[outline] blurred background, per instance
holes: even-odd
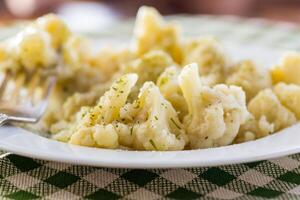
[[[46,13],[53,12],[58,14],[64,18],[73,28],[79,27],[82,29],[90,29],[93,27],[103,27],[121,19],[125,19],[134,16],[138,8],[142,5],[148,5],[156,7],[163,14],[189,13],[194,14],[209,14],[234,15],[250,17],[269,18],[267,19],[300,23],[300,0],[184,0],[101,0],[95,1],[61,0],[0,0],[0,22],[3,23],[11,21],[13,19],[28,19],[37,17]]]

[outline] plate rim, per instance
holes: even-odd
[[[146,169],[161,168],[179,168],[202,167],[220,166],[245,163],[275,158],[300,152],[300,144],[295,143],[289,147],[284,144],[285,150],[281,150],[280,143],[282,139],[289,140],[294,134],[297,138],[292,141],[300,141],[300,135],[289,130],[292,129],[300,130],[300,122],[275,134],[253,141],[225,146],[205,149],[188,150],[180,151],[169,151],[165,152],[161,151],[136,151],[104,149],[99,148],[87,147],[69,144],[53,140],[33,133],[21,128],[11,126],[7,126],[0,128],[0,135],[3,135],[4,129],[9,129],[5,133],[9,139],[10,136],[8,132],[14,131],[12,136],[16,136],[21,140],[25,133],[30,135],[30,139],[38,138],[38,140],[46,140],[49,145],[57,145],[57,147],[63,147],[73,151],[73,156],[80,151],[82,155],[75,157],[70,157],[70,154],[57,154],[41,152],[37,153],[24,148],[5,143],[5,141],[0,141],[0,149],[11,152],[15,154],[42,160],[81,165],[85,165],[99,167],[126,168],[142,168]],[[225,150],[233,153],[237,150],[242,150],[251,146],[250,149],[255,150],[257,145],[262,145],[266,142],[271,143],[277,142],[277,150],[257,156],[257,154],[249,157],[228,158],[221,160],[210,160],[210,161],[198,159],[190,160],[196,158],[195,154],[203,157],[203,154],[209,153],[215,155]],[[93,157],[94,160],[88,157],[82,157],[88,154],[88,153],[109,154],[116,156],[118,158],[132,154],[130,158],[125,161],[121,159],[117,160],[113,159]],[[179,159],[167,160],[168,156],[181,156]],[[149,159],[148,161],[142,160],[135,161],[136,158]],[[149,160],[152,158],[156,158],[153,160]],[[187,158],[182,156],[186,156],[190,159]],[[133,159],[132,156],[136,156]]]

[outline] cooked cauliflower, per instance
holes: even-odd
[[[2,71],[6,71],[8,70],[13,71],[15,72],[19,70],[20,66],[16,59],[12,56],[12,48],[9,48],[8,42],[6,41],[1,43],[0,44],[0,70]]]
[[[296,118],[294,114],[288,109],[282,105],[277,97],[271,89],[264,89],[264,90],[260,92],[250,101],[248,105],[248,109],[257,121],[261,120],[262,117],[265,117],[265,120],[269,123],[274,125],[274,131],[277,131],[287,127],[290,126],[296,122]]]
[[[255,66],[255,65],[251,60],[246,60],[239,63],[233,67],[229,70],[229,75],[226,79],[226,84],[231,85],[236,85],[242,87],[246,94],[247,101],[248,101],[254,97],[259,91],[266,88],[271,87],[272,83],[271,78],[268,72],[268,71],[262,69]]]
[[[135,84],[137,80],[137,74],[128,74],[121,77],[113,83],[110,89],[100,98],[98,103],[93,107],[89,108],[84,106],[78,114],[77,112],[77,117],[74,123],[69,126],[68,130],[63,130],[55,135],[54,134],[54,138],[58,140],[68,140],[69,143],[87,146],[92,146],[108,148],[115,148],[119,146],[118,139],[118,134],[115,128],[112,123],[120,118],[120,111],[121,107],[125,105],[126,101],[131,89]]]
[[[63,120],[51,125],[50,132],[53,133],[52,138],[59,141],[65,142],[67,143],[72,135],[74,130],[74,124],[71,123],[67,121]]]
[[[276,94],[270,89],[265,89],[260,92],[249,102],[248,106],[248,110],[252,113],[250,118],[241,127],[238,135],[235,141],[239,143],[247,141],[264,137],[289,126],[296,122],[296,118],[293,112],[288,109],[284,105],[292,105],[291,107],[295,109],[294,105],[289,103],[296,102],[297,97],[293,87],[289,88],[289,90],[285,91],[289,86],[285,84],[281,83],[275,86],[274,90]],[[279,101],[280,97],[285,98],[281,100],[283,103],[283,106],[280,101]],[[290,94],[285,97],[284,94],[286,92]],[[278,99],[276,95],[278,95],[279,99]],[[284,104],[288,102],[288,104]]]
[[[40,29],[29,26],[25,30],[20,33],[14,38],[10,40],[10,45],[12,49],[12,55],[15,59],[19,61],[21,65],[25,67],[26,70],[31,71],[35,70],[41,67],[51,67],[57,63],[57,53],[51,44],[51,39],[50,35],[46,32]]]
[[[61,62],[56,71],[59,77],[62,82],[67,83],[68,86],[73,88],[76,92],[76,88],[80,88],[80,92],[86,91],[90,88],[97,84],[101,84],[111,78],[111,74],[105,74],[100,67],[98,68],[91,65],[93,59],[94,59],[91,46],[88,40],[80,36],[72,35],[67,39],[62,48],[61,57]]]
[[[38,68],[43,67],[49,67],[55,65],[57,62],[58,56],[56,50],[59,48],[69,35],[70,33],[67,27],[63,22],[63,21],[53,14],[49,14],[39,18],[33,23],[30,24],[22,31],[16,36],[8,40],[1,43],[0,61],[0,65],[1,69],[9,69],[15,72],[19,70],[23,67],[28,71],[32,71]]]
[[[105,74],[104,81],[109,80],[116,73],[121,70],[121,65],[125,65],[134,59],[135,59],[135,55],[134,54],[130,49],[126,48],[117,48],[105,47],[100,49],[97,53],[89,58],[89,65],[94,68],[99,70],[102,74]]]
[[[290,53],[285,55],[280,63],[267,72],[256,66],[249,59],[234,64],[224,52],[222,45],[215,39],[211,37],[182,40],[177,27],[173,24],[164,21],[161,16],[154,8],[142,7],[138,13],[131,45],[99,46],[92,46],[91,42],[83,37],[73,34],[60,18],[52,14],[43,16],[27,26],[18,35],[0,43],[0,71],[9,73],[16,79],[15,83],[9,82],[9,86],[18,85],[33,88],[50,75],[57,77],[57,82],[50,95],[47,109],[40,122],[27,128],[41,132],[50,132],[53,139],[72,144],[103,148],[115,148],[139,150],[157,150],[161,151],[206,148],[221,146],[248,141],[267,136],[293,124],[300,118],[300,53]]]
[[[187,138],[185,134],[184,128],[177,116],[177,112],[168,101],[164,99],[157,86],[152,82],[146,82],[141,89],[139,94],[138,99],[131,104],[123,108],[121,114],[121,118],[128,118],[132,121],[133,125],[131,131],[134,137],[133,145],[134,149],[147,150],[159,150],[163,151],[170,150],[183,150],[187,142]]]
[[[134,30],[134,48],[138,55],[142,55],[146,53],[151,50],[161,50],[165,51],[171,55],[176,62],[180,63],[181,59],[181,51],[177,27],[171,24],[166,24],[163,20],[159,13],[154,8],[148,7],[141,7],[137,13],[136,22]]]
[[[112,124],[105,125],[97,124],[95,126],[89,127],[83,127],[78,129],[70,138],[70,139],[69,143],[84,146],[98,147],[105,148],[116,148],[119,146],[118,139],[118,135],[115,130]]]
[[[286,54],[281,58],[281,62],[277,65],[271,70],[272,79],[274,84],[279,82],[292,83],[296,84],[300,84],[300,53],[292,52],[290,52]]]
[[[53,14],[48,14],[37,19],[36,22],[36,26],[42,29],[50,34],[51,38],[51,43],[53,47],[57,49],[61,48],[62,44],[64,44],[67,39],[71,34],[69,29],[63,21],[57,16]]]
[[[79,93],[77,92],[75,93],[71,96],[66,99],[62,107],[62,109],[63,119],[68,120],[70,120],[73,116],[74,118],[74,114],[79,111],[81,107],[85,106],[89,106],[93,105],[100,96],[102,96],[107,88],[106,86],[102,85],[101,86],[101,87],[94,88],[90,91],[85,93]]]
[[[279,84],[275,85],[274,90],[275,93],[283,105],[286,107],[295,114],[298,120],[300,120],[300,86],[298,85],[293,84],[277,83]]]
[[[224,77],[223,76],[224,72],[224,68],[228,65],[228,61],[223,52],[223,48],[215,39],[211,38],[203,38],[195,40],[188,41],[183,47],[183,51],[184,53],[182,65],[186,65],[192,63],[197,63],[199,67],[199,71],[201,75],[202,79],[206,79],[207,85],[213,85],[218,83],[223,82]]]
[[[86,66],[90,59],[91,55],[91,48],[90,44],[87,40],[82,37],[75,35],[71,35],[73,36],[68,37],[63,47],[62,52],[63,60],[64,64],[72,68],[77,69]]]
[[[156,81],[159,76],[164,70],[166,68],[170,66],[174,65],[174,63],[172,59],[169,55],[162,51],[150,51],[150,52],[131,62],[122,66],[121,72],[122,74],[129,73],[134,73],[138,74],[139,78],[137,83],[140,87],[144,82],[148,81],[151,81],[156,82]]]
[[[264,137],[274,133],[274,124],[267,121],[266,116],[263,116],[256,120],[253,115],[250,115],[246,122],[242,125],[241,126],[238,134],[235,140],[236,143],[239,143],[248,141]]]
[[[179,77],[179,83],[188,106],[188,114],[184,119],[184,123],[187,134],[189,136],[191,148],[204,148],[227,145],[232,143],[238,133],[240,125],[244,123],[248,116],[245,99],[245,94],[241,88],[234,86],[227,86],[222,84],[211,87],[202,85],[198,73],[199,75],[197,64],[193,63],[184,67]]]
[[[160,75],[157,81],[157,85],[159,88],[162,94],[172,105],[178,112],[179,118],[182,119],[188,113],[187,106],[187,105],[183,96],[182,90],[180,89],[178,81],[178,77],[181,71],[182,70],[178,67],[173,66],[166,68],[164,72]]]
[[[120,110],[125,104],[132,87],[134,86],[137,80],[137,74],[126,74],[121,77],[113,83],[109,90],[100,98],[98,103],[89,112],[89,113],[82,118],[81,123],[85,126],[92,126],[96,124],[109,124],[115,120],[119,119]]]

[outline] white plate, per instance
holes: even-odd
[[[83,165],[102,166],[107,167],[142,168],[163,168],[184,167],[211,166],[240,163],[260,160],[273,158],[290,154],[300,152],[300,123],[281,132],[255,141],[222,147],[199,150],[164,152],[127,151],[121,150],[113,150],[101,149],[77,146],[63,143],[48,139],[34,134],[23,129],[12,127],[4,127],[0,129],[0,145],[1,149],[21,155],[41,159],[69,163]]]
[[[300,123],[275,134],[255,141],[222,147],[199,150],[164,152],[131,151],[119,150],[113,150],[75,146],[51,140],[35,134],[23,129],[9,126],[0,127],[0,148],[6,151],[15,153],[21,155],[41,159],[75,164],[111,167],[138,168],[158,168],[210,166],[240,163],[268,159],[272,158],[300,152]],[[261,42],[253,42],[244,43],[240,42],[236,43],[238,39],[234,37],[231,39],[222,38],[229,55],[232,55],[234,60],[245,58],[251,58],[265,66],[269,67],[277,61],[284,50],[269,47]],[[261,31],[259,25],[252,25],[257,31]],[[241,31],[240,26],[230,30]],[[277,27],[276,30],[285,31],[283,27]],[[214,19],[216,24],[224,21]],[[214,30],[216,34],[220,33],[220,29]],[[229,26],[221,23],[224,28]],[[204,18],[195,18],[200,21]],[[246,36],[240,33],[239,36]],[[190,27],[184,27],[185,30]]]

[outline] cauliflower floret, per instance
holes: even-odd
[[[271,70],[271,74],[272,78],[274,84],[280,82],[292,83],[296,84],[300,84],[300,53],[292,52],[285,54],[281,59],[280,63]]]
[[[246,94],[247,101],[248,101],[254,97],[259,91],[266,88],[271,87],[272,83],[271,78],[268,72],[262,69],[255,66],[254,63],[249,60],[245,60],[233,67],[229,70],[229,75],[226,80],[226,84],[231,85],[236,85],[242,87]]]
[[[19,70],[20,67],[16,59],[13,58],[12,54],[12,50],[9,46],[7,42],[8,41],[3,41],[5,42],[0,43],[0,70],[3,71],[10,70],[14,72]]]
[[[123,123],[117,122],[113,124],[118,135],[118,138],[119,144],[125,147],[131,148],[134,141],[133,128],[133,124],[128,124],[128,125]],[[124,119],[126,118],[121,118]]]
[[[56,64],[58,56],[56,51],[62,44],[70,34],[69,30],[62,20],[53,14],[49,14],[39,18],[28,26],[18,34],[2,44],[4,48],[0,53],[0,67],[3,69],[8,69],[15,71],[19,71],[20,67],[24,67],[28,71],[32,71],[40,67],[50,67]]]
[[[99,100],[99,101],[96,106],[93,107],[86,116],[85,115],[81,122],[86,126],[92,126],[96,124],[108,124],[119,118],[120,109],[125,105],[127,99],[130,92],[132,88],[135,84],[137,80],[137,75],[135,74],[128,74],[124,75],[114,82],[108,91],[104,93],[104,94]]]
[[[80,122],[84,116],[88,114],[91,108],[87,106],[84,106],[80,108],[80,109],[74,116],[71,120],[65,119],[60,120],[50,126],[50,131],[53,135],[52,134],[52,138],[59,141],[68,142],[72,136],[76,131],[77,127],[77,122]]]
[[[72,132],[72,124],[64,120],[63,120],[56,123],[51,126],[50,131],[52,133],[58,133],[54,135],[51,137],[56,140],[64,142],[68,142],[73,133]]]
[[[64,63],[74,69],[76,69],[80,68],[84,66],[89,62],[91,55],[90,56],[91,51],[91,47],[89,42],[85,39],[81,37],[76,35],[69,36],[65,43],[62,50],[62,54]]]
[[[232,143],[238,133],[240,125],[244,123],[248,116],[245,99],[245,94],[241,88],[234,86],[228,86],[221,84],[211,88],[207,86],[203,86],[198,75],[199,74],[197,64],[193,63],[184,67],[179,77],[179,84],[183,92],[184,97],[187,103],[189,113],[184,119],[184,125],[190,140],[191,148],[204,148],[227,145]]]
[[[224,78],[223,75],[225,66],[227,66],[228,62],[223,52],[223,48],[215,39],[211,38],[201,38],[203,39],[192,40],[183,45],[183,49],[184,55],[182,64],[185,65],[192,63],[197,63],[199,67],[199,71],[201,75],[206,81],[208,85],[213,85],[222,82]]]
[[[114,128],[112,124],[104,125],[96,124],[95,126],[91,127],[83,127],[77,130],[70,138],[69,143],[84,146],[96,147],[105,148],[109,148],[113,149],[118,147],[119,146],[118,139],[118,135]]]
[[[156,9],[149,7],[141,7],[137,14],[136,22],[134,30],[134,47],[138,55],[142,55],[151,50],[161,50],[165,51],[171,55],[174,60],[179,64],[181,60],[181,50],[178,37],[178,31],[177,27],[171,24],[166,24]]]
[[[65,100],[62,108],[63,118],[64,119],[69,120],[73,117],[75,113],[79,111],[81,107],[86,106],[90,106],[94,104],[99,97],[103,95],[105,91],[108,87],[105,85],[101,85],[101,87],[92,88],[91,91],[84,93],[79,93],[77,92],[70,96]]]
[[[122,64],[125,65],[124,63],[128,63],[129,62],[135,58],[135,56],[131,50],[129,49],[124,48],[120,49],[109,47],[104,47],[106,48],[101,48],[95,55],[91,57],[89,63],[91,67],[98,69],[102,72],[101,73],[105,74],[105,80],[109,80],[113,75],[115,73],[119,70]]]
[[[146,82],[141,89],[137,100],[130,105],[123,108],[123,112],[121,112],[121,117],[132,116],[127,118],[131,119],[133,125],[131,130],[131,134],[134,135],[133,147],[136,149],[145,150],[182,150],[187,142],[187,138],[184,131],[183,127],[178,118],[176,111],[168,101],[164,99],[159,90],[153,82]]]
[[[256,132],[256,138],[259,138],[264,137],[268,135],[269,135],[274,132],[274,124],[269,123],[266,118],[265,116],[262,116],[259,120],[257,124],[257,130],[260,130]]]
[[[261,91],[249,102],[248,107],[248,109],[257,121],[261,120],[262,117],[265,117],[267,122],[274,125],[274,131],[277,131],[287,127],[290,126],[296,122],[296,118],[294,114],[289,110],[282,105],[277,97],[273,92],[271,89],[265,89]]]
[[[94,127],[83,127],[79,129],[70,137],[69,143],[72,144],[84,146],[95,147],[96,145],[95,139],[93,137],[94,131]],[[114,135],[114,132],[110,133],[113,135]]]
[[[57,67],[56,73],[61,77],[59,78],[65,81],[69,81],[74,88],[76,90],[83,88],[83,91],[86,91],[86,88],[90,88],[96,84],[100,84],[106,81],[111,77],[108,73],[108,75],[102,72],[101,69],[95,67],[91,65],[93,58],[91,46],[88,40],[76,35],[71,35],[73,36],[68,37],[67,41],[64,43],[61,54],[62,54],[62,64],[58,69]],[[111,66],[105,66],[108,68]]]
[[[70,35],[71,34],[69,29],[63,21],[62,19],[61,19],[57,16],[53,14],[48,14],[37,19],[36,21],[36,25],[47,32],[51,35],[51,42],[53,47],[57,49],[59,49],[62,45],[67,39]]]
[[[60,130],[56,133],[58,134],[53,135],[52,138],[52,139],[63,142],[68,143],[69,140],[73,133],[72,131],[66,128],[62,130]],[[53,129],[53,130],[57,130],[55,129]],[[53,124],[56,125],[58,124]],[[51,130],[52,132],[52,128]]]
[[[275,84],[274,91],[275,93],[283,105],[293,112],[296,116],[299,121],[300,119],[300,87],[299,85],[291,84],[280,83],[276,85]]]
[[[100,125],[98,124],[93,127],[94,131],[93,132],[93,137],[97,145],[97,146],[107,148],[117,148],[119,144],[118,143],[118,135],[114,128],[112,124],[104,125]]]
[[[122,66],[121,72],[122,74],[129,73],[134,73],[138,74],[139,77],[137,85],[140,86],[145,82],[147,81],[151,81],[156,82],[156,81],[159,76],[164,70],[166,68],[172,65],[174,65],[174,63],[172,59],[169,55],[162,51],[152,51],[131,62]]]
[[[118,130],[113,126],[114,122],[120,118],[120,110],[125,104],[132,87],[134,86],[137,80],[137,74],[126,74],[114,82],[109,90],[100,98],[98,103],[93,107],[83,107],[80,112],[77,113],[75,121],[67,125],[64,125],[68,128],[62,129],[52,137],[58,140],[68,140],[68,142],[72,144],[76,144],[86,146],[93,146],[107,148],[115,148],[119,146],[118,137]],[[53,129],[57,129],[57,127],[53,127]]]
[[[26,29],[10,40],[10,44],[12,49],[12,53],[15,59],[19,61],[21,65],[25,67],[27,70],[31,71],[40,67],[47,67],[55,65],[57,61],[57,54],[53,46],[52,48],[50,35],[46,32],[40,29],[32,27],[27,27]]]
[[[298,109],[297,105],[300,100],[300,95],[297,95],[297,89],[299,94],[300,94],[300,90],[298,86],[294,85],[287,85],[283,83],[279,83],[274,87],[274,92],[270,89],[265,89],[260,92],[249,102],[248,107],[249,110],[252,114],[250,118],[241,127],[235,142],[239,143],[244,142],[249,140],[249,136],[252,134],[251,138],[256,139],[264,137],[289,126],[296,122],[296,117]]]
[[[242,133],[244,134],[241,134],[239,133],[236,139],[235,138],[235,143],[241,143],[255,140],[256,137],[254,133],[249,131],[245,132]]]
[[[256,120],[253,115],[250,115],[250,116],[246,122],[242,125],[241,126],[238,135],[235,140],[236,143],[240,143],[256,139],[264,137],[269,135],[273,133],[274,131],[274,124],[271,123],[267,121],[266,116],[263,116]]]
[[[181,90],[179,86],[178,79],[181,69],[177,67],[173,66],[166,68],[164,72],[160,75],[157,81],[157,85],[159,88],[162,94],[172,105],[178,112],[179,118],[182,119],[187,113],[187,105],[185,101]]]

